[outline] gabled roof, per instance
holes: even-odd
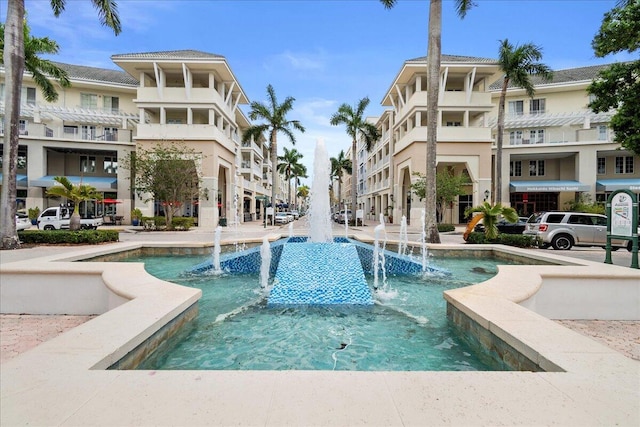
[[[450,62],[473,63],[486,63],[493,64],[497,63],[497,60],[492,58],[475,57],[469,56],[441,54],[441,62]],[[407,60],[406,62],[427,62],[427,56],[426,56],[416,58]]]
[[[589,82],[595,79],[600,71],[609,67],[612,64],[600,64],[602,65],[597,65],[574,68],[558,70],[554,70],[552,79],[549,81],[543,81],[541,77],[537,76],[532,76],[531,79],[534,86],[584,82]],[[490,85],[489,90],[501,90],[502,86],[502,77]],[[517,87],[510,81],[508,89]]]
[[[138,81],[125,72],[118,70],[100,68],[77,65],[63,63],[52,61],[51,62],[67,72],[71,80],[81,80],[95,82],[101,82],[111,84],[118,84],[136,86],[138,85]]]
[[[110,56],[112,60],[121,59],[171,59],[180,60],[209,59],[223,59],[224,56],[216,54],[204,52],[196,50],[176,50],[172,51],[166,51],[150,52],[136,53],[118,54]]]

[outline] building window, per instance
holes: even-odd
[[[104,157],[103,166],[104,173],[111,174],[117,174],[117,170],[118,166],[117,157]]]
[[[103,107],[105,111],[113,112],[114,113],[118,113],[119,109],[119,97],[104,96],[103,101]]]
[[[606,158],[602,157],[598,157],[597,160],[597,174],[601,174],[600,175],[606,174]]]
[[[508,111],[509,115],[522,115],[523,113],[523,101],[521,100],[519,101],[509,101],[508,106]]]
[[[615,174],[630,174],[634,173],[634,158],[631,156],[617,156],[615,162]]]
[[[531,99],[530,102],[530,114],[541,114],[545,113],[545,99]]]
[[[529,176],[544,176],[545,172],[545,167],[544,160],[540,160],[534,161],[536,160],[532,161],[529,161]]]
[[[447,127],[458,127],[462,126],[462,123],[458,121],[447,121],[446,124]]]
[[[27,121],[23,119],[20,119],[19,122],[19,135],[28,135],[27,125]]]
[[[599,126],[598,127],[598,140],[600,141],[604,141],[608,140],[608,131],[607,126],[601,125]]]
[[[21,103],[24,104],[31,105],[35,105],[36,103],[36,88],[24,87],[22,89],[21,99]]]
[[[523,132],[519,130],[520,131],[514,131],[510,132],[510,145],[518,145],[522,144],[523,136]]]
[[[86,125],[82,125],[81,127],[81,131],[82,139],[91,140],[97,139],[96,138],[96,127],[94,126]]]
[[[105,127],[104,130],[104,140],[107,141],[117,141],[118,139],[118,129],[116,128]]]
[[[520,161],[511,161],[510,164],[510,176],[514,176],[518,177],[522,176],[522,162]]]
[[[96,171],[96,157],[94,156],[80,156],[80,171],[84,173],[95,173]]]
[[[95,94],[81,93],[80,96],[81,108],[93,109],[97,109],[97,94]]]
[[[531,130],[530,133],[530,143],[533,144],[539,144],[544,143],[544,129],[539,129],[535,130]]]

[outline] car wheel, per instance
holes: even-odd
[[[555,236],[552,241],[552,246],[553,246],[555,250],[570,250],[574,243],[572,238],[568,235],[563,234],[561,235]]]
[[[550,244],[548,243],[542,243],[539,247],[542,249],[546,249],[550,247]]]
[[[44,228],[44,230],[53,230],[55,229],[54,226],[50,225],[45,225]]]

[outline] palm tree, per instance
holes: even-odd
[[[294,206],[298,210],[298,205],[297,201],[298,197],[298,185],[300,185],[300,178],[306,178],[308,177],[307,173],[307,169],[305,165],[299,163],[294,165],[292,173],[293,173],[295,189],[294,192],[295,195]]]
[[[534,87],[531,76],[540,76],[545,82],[552,79],[552,71],[548,66],[539,62],[542,57],[542,48],[530,43],[519,46],[514,46],[505,39],[500,42],[499,58],[498,62],[501,70],[504,74],[498,112],[496,152],[496,184],[494,193],[496,196],[495,200],[498,204],[502,202],[502,154],[504,131],[505,99],[510,82],[515,86],[523,88],[531,99],[535,95]]]
[[[482,218],[485,230],[485,235],[488,240],[495,240],[499,232],[497,227],[497,223],[500,217],[504,217],[507,221],[515,223],[518,219],[518,214],[516,210],[510,207],[503,206],[500,202],[492,206],[489,202],[485,202],[482,204],[465,211],[465,216],[469,216],[471,213],[478,212],[479,214],[474,217],[467,227],[464,237],[465,241],[468,235],[478,221]]]
[[[338,203],[340,203],[341,197],[341,190],[342,178],[345,171],[349,174],[352,174],[352,164],[351,159],[348,159],[345,155],[344,150],[341,150],[337,157],[330,157],[331,167],[331,174],[337,181],[337,195]]]
[[[47,191],[47,196],[59,197],[63,197],[74,203],[74,208],[73,213],[70,219],[70,230],[76,230],[80,229],[81,223],[80,221],[79,206],[82,201],[97,199],[102,199],[102,195],[92,186],[85,184],[73,185],[67,177],[61,176],[57,176],[53,179],[61,185],[59,186],[54,186]]]
[[[302,185],[298,187],[298,189],[296,195],[303,200],[302,205],[306,210],[306,201],[309,196],[310,192],[310,187],[306,185]]]
[[[24,28],[25,11],[24,0],[8,0],[7,12],[5,25],[3,61],[5,66],[5,97],[4,101],[5,109],[5,131],[3,149],[3,166],[2,187],[0,197],[0,242],[2,249],[13,249],[19,247],[19,242],[15,226],[16,202],[16,182],[19,139],[19,116],[23,74],[26,64],[26,56],[29,52],[25,49]],[[115,0],[90,0],[98,12],[101,23],[113,29],[116,36],[122,31]],[[65,0],[51,0],[51,7],[57,17],[65,8]]]
[[[295,169],[300,165],[299,161],[302,159],[303,155],[294,148],[290,150],[284,147],[284,155],[277,157],[282,162],[277,164],[277,168],[279,173],[284,175],[288,182],[288,194],[287,203],[291,205],[291,180],[295,175]]]
[[[352,138],[352,193],[351,208],[354,219],[357,211],[357,140],[359,136],[364,140],[366,150],[369,152],[373,145],[381,136],[377,128],[365,119],[364,112],[370,101],[367,96],[359,101],[355,108],[345,103],[339,106],[338,111],[332,115],[330,121],[331,125],[345,124],[346,128],[346,133]]]
[[[287,97],[282,104],[278,104],[274,89],[271,85],[267,85],[268,105],[255,101],[251,102],[249,117],[252,120],[263,119],[265,123],[251,126],[244,131],[242,138],[242,142],[249,142],[251,139],[258,140],[264,131],[269,131],[270,150],[272,165],[272,203],[275,204],[276,199],[278,174],[277,165],[278,156],[277,153],[277,133],[282,132],[287,136],[294,146],[296,141],[292,128],[305,133],[305,129],[298,120],[287,120],[287,115],[292,109],[295,98],[291,97]],[[272,217],[272,221],[275,221],[275,217]]]
[[[442,8],[442,0],[430,0],[430,7],[428,29],[428,43],[427,64],[428,68],[427,87],[427,111],[426,178],[427,190],[425,199],[426,233],[426,241],[433,243],[441,243],[437,228],[436,189],[436,160],[438,101],[441,54]],[[473,0],[455,0],[456,11],[461,18],[465,17],[468,10],[475,5]],[[380,0],[386,8],[392,8],[398,0]]]

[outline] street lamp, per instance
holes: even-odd
[[[266,206],[268,198],[267,196],[256,196],[256,200],[258,200],[262,202],[263,206],[263,220],[264,228],[266,228],[266,220],[267,222],[266,213]]]
[[[487,201],[488,197],[489,199],[490,193],[490,189],[489,191],[488,189],[484,191],[484,201]]]

